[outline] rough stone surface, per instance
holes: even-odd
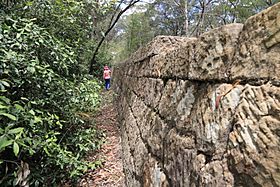
[[[228,79],[229,75],[227,69],[232,61],[234,56],[237,45],[239,35],[243,27],[243,24],[233,24],[229,25],[214,29],[200,36],[196,42],[192,54],[189,58],[190,58],[189,63],[190,63],[189,67],[189,79],[194,79],[199,80],[206,79],[210,80],[213,79],[215,80]]]
[[[119,123],[122,130],[122,138],[124,171],[126,175],[126,185],[130,187],[207,186],[211,187],[224,186],[263,186],[274,187],[280,186],[280,49],[280,3],[250,18],[243,24],[233,24],[221,27],[205,33],[197,38],[185,38],[166,36],[159,36],[144,48],[140,49],[126,62],[118,64],[114,69],[114,81],[117,94],[116,101],[119,111]]]
[[[233,79],[242,78],[251,79],[256,81],[261,79],[266,80],[279,80],[280,78],[280,36],[280,5],[279,3],[258,14],[249,18],[245,23],[242,31],[240,35],[238,48],[236,49],[237,54],[231,68],[231,74]]]

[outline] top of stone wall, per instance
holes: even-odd
[[[164,77],[179,77],[192,80],[226,80],[231,81],[239,79],[244,80],[265,81],[270,80],[280,84],[280,7],[279,3],[247,19],[244,24],[230,24],[208,31],[196,38],[192,38],[173,36],[158,36],[145,46],[137,50],[123,65],[146,61],[134,67],[126,67],[127,73],[139,76]],[[157,59],[152,57],[157,55]],[[144,60],[151,59],[148,61]]]
[[[245,23],[242,31],[239,38],[239,44],[236,50],[235,58],[230,70],[231,72],[232,79],[248,79],[257,80],[257,79],[277,81],[279,82],[280,78],[280,11],[280,3],[275,5],[247,19]]]
[[[140,48],[134,53],[132,55],[129,61],[132,62],[138,62],[142,61],[147,58],[157,55],[163,55],[175,49],[185,45],[187,44],[187,42],[191,40],[191,38],[175,36],[167,36],[159,35],[161,36],[157,36],[150,42],[145,46]]]

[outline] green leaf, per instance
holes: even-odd
[[[52,156],[51,155],[46,147],[43,148],[43,149],[48,156]]]
[[[37,102],[35,101],[31,101],[32,104],[37,104]]]
[[[10,87],[10,84],[7,82],[3,80],[0,80],[0,83],[7,87]]]
[[[0,104],[0,109],[6,109],[10,107],[6,106]]]
[[[35,72],[35,68],[33,67],[27,67],[27,70],[33,74]]]
[[[0,85],[0,89],[3,93],[4,92],[6,91],[4,86],[1,84]]]
[[[33,115],[35,115],[35,112],[32,110],[30,110],[29,113]]]
[[[16,36],[17,40],[19,37],[20,39],[21,33],[17,33]]]
[[[22,97],[21,98],[22,100],[29,101],[28,98]]]
[[[15,128],[8,131],[8,134],[17,134],[23,131],[25,129],[21,127],[18,128]]]
[[[17,156],[19,152],[19,146],[15,141],[13,144],[13,149],[15,156]]]
[[[4,96],[0,96],[0,100],[4,101],[7,105],[8,104],[10,103],[10,99],[8,99],[8,98]]]
[[[9,118],[14,121],[15,121],[17,120],[16,116],[6,113],[0,112],[0,115],[5,116]]]
[[[42,122],[41,117],[34,116],[34,121],[35,123]]]
[[[5,136],[1,136],[3,137],[0,137],[0,152],[2,150],[6,147],[12,144],[13,140],[8,140]]]
[[[15,108],[21,111],[24,111],[24,109],[21,105],[17,104],[13,105],[15,106]]]
[[[32,6],[33,2],[31,1],[27,1],[26,4],[28,6]]]

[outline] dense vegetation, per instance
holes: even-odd
[[[57,186],[63,179],[74,180],[89,169],[93,169],[100,165],[100,161],[88,162],[83,160],[87,152],[97,150],[102,142],[101,133],[97,132],[92,121],[87,120],[84,116],[97,110],[100,102],[100,97],[102,70],[104,64],[125,59],[133,52],[156,36],[161,35],[195,36],[214,27],[233,22],[242,22],[251,15],[279,1],[277,0],[264,0],[250,1],[244,0],[234,1],[225,0],[221,1],[209,0],[167,0],[163,1],[155,0],[136,7],[133,12],[120,19],[125,12],[140,0],[119,1],[113,0],[104,1],[92,0],[0,0],[0,186],[24,186],[28,184],[32,186]]]
[[[95,111],[99,104],[100,98],[99,94],[101,86],[98,80],[88,76],[88,61],[91,55],[94,42],[90,37],[92,31],[90,18],[87,17],[89,9],[94,6],[81,1],[70,1],[35,0],[33,1],[1,1],[0,32],[0,142],[0,186],[8,186],[23,185],[27,183],[32,186],[55,186],[62,178],[70,178],[74,179],[89,168],[94,169],[100,162],[87,162],[82,160],[87,151],[97,149],[101,142],[100,135],[88,121],[82,119],[82,113]]]

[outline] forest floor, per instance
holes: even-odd
[[[96,153],[88,155],[87,160],[95,160],[97,159],[102,161],[102,167],[90,172],[86,173],[79,181],[77,186],[82,187],[124,187],[124,176],[121,155],[121,139],[119,130],[118,125],[116,120],[117,116],[117,112],[115,107],[113,103],[113,96],[114,92],[110,90],[111,91],[104,91],[102,94],[102,99],[100,111],[93,117],[94,122],[97,126],[97,128],[105,133],[105,142],[102,146],[100,150]]]

